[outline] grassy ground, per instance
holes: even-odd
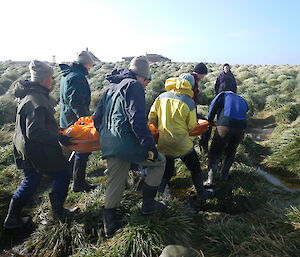
[[[179,244],[187,246],[191,246],[205,256],[298,256],[300,245],[300,192],[290,193],[269,184],[260,176],[256,173],[254,168],[242,162],[236,162],[231,171],[231,180],[227,183],[217,182],[215,197],[200,205],[196,203],[190,193],[193,189],[189,173],[180,161],[175,164],[179,173],[172,180],[171,191],[180,193],[177,198],[169,200],[169,209],[162,214],[149,217],[145,217],[140,214],[138,209],[141,203],[141,196],[129,190],[124,195],[119,212],[123,218],[124,226],[112,239],[106,240],[103,236],[101,210],[104,198],[105,176],[94,176],[101,174],[105,168],[105,162],[98,162],[99,154],[94,154],[90,161],[88,169],[88,180],[99,184],[98,188],[90,193],[70,193],[67,200],[67,204],[72,205],[77,204],[82,209],[80,214],[64,223],[53,222],[49,213],[50,206],[47,197],[47,188],[42,192],[39,205],[34,201],[26,212],[30,212],[36,225],[20,235],[21,238],[14,239],[17,232],[0,231],[2,239],[6,247],[10,248],[24,240],[21,248],[24,254],[28,251],[30,256],[133,256],[157,256],[167,244]],[[0,187],[1,201],[0,222],[3,222],[10,195],[22,176],[12,165],[0,171],[2,186]],[[238,154],[238,160],[246,160],[248,156],[241,147]],[[206,158],[201,156],[202,168],[206,168]],[[47,180],[43,184],[47,186]]]

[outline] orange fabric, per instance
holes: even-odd
[[[196,136],[200,135],[204,133],[208,130],[209,126],[209,122],[207,120],[199,119],[198,119],[196,127],[189,133],[189,136]],[[159,132],[158,130],[152,122],[148,122],[148,126],[151,133],[156,143],[158,142]]]
[[[204,133],[208,130],[209,126],[209,122],[207,120],[199,119],[198,118],[197,125],[189,134],[191,136],[196,136],[200,135]]]
[[[157,143],[158,142],[159,132],[158,130],[152,122],[148,122],[148,126],[151,133],[155,142]]]
[[[99,134],[97,130],[96,130],[94,126],[94,122],[91,116],[85,116],[87,117],[82,117],[67,129],[61,132],[63,134],[69,136],[73,138],[72,142],[76,143],[74,144],[76,145],[65,146],[68,148],[74,151],[83,153],[86,152],[90,152],[100,150]]]

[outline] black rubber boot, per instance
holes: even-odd
[[[209,157],[209,164],[208,179],[204,182],[204,186],[209,187],[215,186],[214,185],[215,179],[217,171],[217,158],[213,157]]]
[[[232,165],[234,161],[234,157],[228,156],[226,156],[222,167],[221,173],[222,177],[222,181],[228,181],[228,178],[229,170]]]
[[[73,172],[73,179],[72,190],[75,192],[88,192],[96,188],[98,186],[89,183],[85,181],[86,162],[78,161],[80,160],[76,160],[74,161]]]
[[[208,190],[204,189],[203,182],[202,173],[201,171],[199,172],[192,172],[192,178],[195,188],[197,192],[197,200],[200,201],[204,201],[209,198],[212,198],[214,195],[214,193],[212,189]]]
[[[6,217],[4,222],[3,227],[7,229],[12,229],[21,228],[23,227],[29,222],[30,218],[28,217],[21,217],[21,212],[24,205],[24,203],[18,200],[12,198],[10,202],[10,203],[7,216]]]
[[[52,209],[52,215],[53,219],[57,219],[62,220],[67,217],[79,212],[80,209],[78,207],[70,208],[66,208],[62,205],[64,205],[64,202],[58,199],[51,193],[49,193],[49,197]]]
[[[157,193],[158,187],[150,186],[145,183],[144,182],[143,189],[143,201],[142,205],[141,212],[143,215],[150,215],[164,210],[167,208],[165,204],[161,202],[159,202],[155,200],[154,199]]]
[[[121,221],[117,220],[116,213],[116,208],[112,208],[108,209],[109,208],[103,208],[102,216],[103,220],[104,232],[106,238],[111,238],[115,233],[118,229],[122,227],[122,225]]]
[[[169,179],[165,178],[163,178],[158,188],[158,192],[163,194],[167,185],[168,185],[169,181]]]

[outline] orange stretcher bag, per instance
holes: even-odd
[[[156,144],[158,142],[159,132],[158,130],[152,122],[148,122],[148,126],[151,133]]]
[[[84,153],[101,150],[100,149],[99,134],[95,127],[94,126],[94,122],[91,116],[85,116],[87,117],[82,117],[72,125],[68,128],[61,132],[60,133],[73,138],[72,141],[76,145],[72,145],[66,146],[66,147],[74,151]]]
[[[208,130],[209,126],[209,122],[206,120],[202,119],[198,119],[197,124],[197,126],[188,134],[191,136],[196,136],[200,135],[204,133]]]

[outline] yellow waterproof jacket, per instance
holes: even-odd
[[[166,81],[165,86],[167,91],[158,96],[152,106],[149,113],[148,118],[159,130],[158,151],[167,156],[174,157],[180,157],[185,155],[193,149],[193,144],[192,139],[189,135],[189,132],[195,128],[197,122],[195,104],[192,98],[193,94],[192,87],[187,80],[177,80],[177,78],[171,78]]]

